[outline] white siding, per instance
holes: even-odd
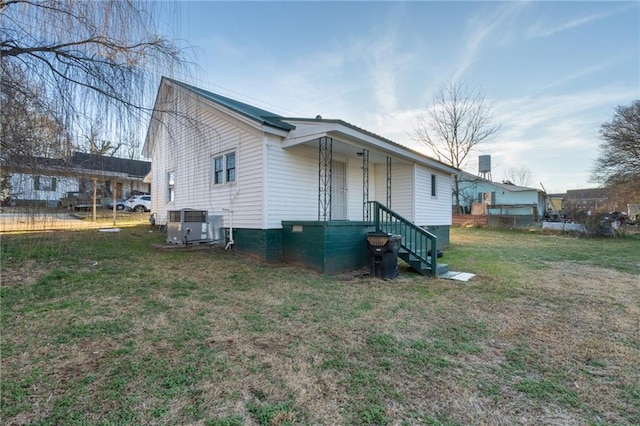
[[[300,146],[284,149],[274,143],[270,143],[267,147],[267,182],[266,186],[267,196],[267,228],[280,228],[282,220],[317,220],[318,216],[318,149],[311,146]]]
[[[233,226],[245,228],[262,228],[262,132],[228,118],[192,96],[179,96],[170,104],[183,114],[166,114],[165,125],[160,127],[153,145],[152,160],[152,212],[157,213],[157,223],[166,224],[167,211],[188,208],[208,210],[210,214],[223,215],[227,227],[229,223],[229,210],[233,210]],[[236,182],[213,185],[211,179],[212,158],[231,152],[236,152]],[[175,172],[175,200],[170,203],[168,199],[168,172]]]
[[[68,191],[78,191],[79,185],[78,180],[74,178],[70,178],[54,176],[46,176],[56,178],[56,191],[36,190],[34,185],[35,177],[34,175],[19,173],[15,173],[11,175],[11,193],[13,197],[20,200],[56,201],[65,196]]]
[[[412,221],[414,216],[413,210],[414,202],[414,187],[412,167],[411,165],[391,161],[391,209],[405,218]],[[375,200],[386,206],[387,194],[387,168],[386,164],[376,164],[374,168],[375,172]]]
[[[415,167],[415,178],[416,194],[415,223],[421,226],[451,225],[452,220],[451,213],[451,176],[433,171],[417,164]],[[436,175],[436,196],[431,196],[431,176]]]

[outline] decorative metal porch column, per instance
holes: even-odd
[[[363,173],[363,221],[368,222],[369,220],[369,208],[368,204],[369,200],[369,149],[363,149],[362,153],[363,163],[362,167]]]
[[[319,178],[318,221],[331,221],[331,203],[332,181],[332,138],[326,137],[321,137],[319,140]]]
[[[392,185],[392,178],[391,171],[392,173],[391,164],[392,160],[391,157],[387,157],[387,180],[386,197],[387,195],[386,206],[387,208],[391,209],[391,205]]]

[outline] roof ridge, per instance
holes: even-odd
[[[165,79],[194,93],[199,96],[204,98],[260,123],[284,130],[291,130],[296,129],[294,125],[281,121],[282,116],[266,110],[235,99],[206,90],[168,77],[162,77]]]

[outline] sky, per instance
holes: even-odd
[[[479,155],[491,155],[493,181],[503,180],[509,168],[529,169],[533,177],[530,187],[544,188],[550,193],[598,186],[589,179],[598,154],[600,125],[612,119],[616,108],[640,98],[640,2],[514,1],[506,2],[366,1],[344,2],[231,2],[183,1],[160,19],[161,30],[178,39],[195,65],[188,74],[176,74],[172,77],[225,96],[239,100],[287,117],[316,117],[343,120],[433,157],[431,152],[411,136],[418,116],[426,114],[439,87],[451,81],[463,82],[470,90],[481,90],[501,131],[471,154],[463,169],[476,175]]]

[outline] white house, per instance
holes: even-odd
[[[465,172],[458,172],[460,195],[460,202],[470,212],[473,204],[482,206],[487,215],[508,217],[512,216],[527,217],[529,222],[538,221],[547,210],[547,196],[544,191],[534,188],[519,186],[509,183],[503,183],[493,182]]]
[[[7,191],[11,193],[13,205],[29,205],[44,204],[48,206],[55,207],[59,204],[59,200],[69,192],[92,192],[93,182],[96,182],[99,196],[112,198],[114,193],[116,198],[124,198],[135,191],[149,193],[149,184],[142,181],[151,168],[149,161],[134,160],[79,152],[74,152],[70,156],[63,158],[27,157],[14,160],[5,166],[10,178],[10,187]]]
[[[338,119],[282,117],[256,107],[167,78],[162,78],[143,150],[152,163],[152,208],[157,224],[166,224],[169,211],[192,208],[223,216],[224,228],[232,228],[233,244],[237,249],[255,253],[266,259],[301,261],[324,272],[352,269],[367,261],[366,235],[372,228],[374,219],[387,218],[385,224],[402,222],[436,232],[439,247],[447,246],[451,215],[451,176],[455,169],[375,134]]]

